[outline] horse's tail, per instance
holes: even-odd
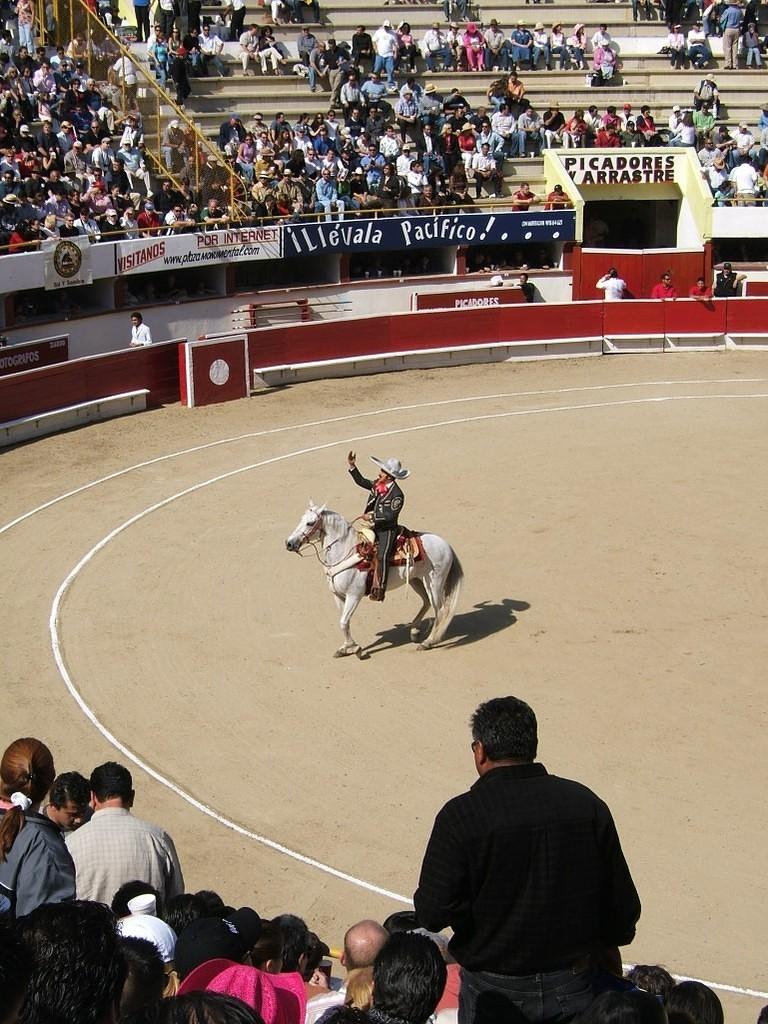
[[[456,609],[464,577],[463,569],[459,559],[454,550],[451,547],[452,561],[446,578],[440,605],[435,610],[435,620],[429,637],[430,645],[438,643],[443,637],[455,614]]]

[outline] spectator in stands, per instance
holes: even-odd
[[[22,1013],[24,1024],[48,1024],[52,1021],[66,1021],[70,1024],[101,1024],[115,1019],[115,1013],[125,977],[125,967],[112,911],[100,903],[76,901],[40,906],[19,923],[20,934],[32,958],[32,973]]]
[[[531,53],[533,41],[533,37],[530,31],[526,27],[524,21],[518,20],[515,28],[512,32],[510,38],[510,47],[512,60],[517,68],[523,62],[527,62],[531,67]]]
[[[650,294],[650,299],[677,299],[677,292],[672,283],[672,274],[669,270],[662,273],[660,280],[653,287]]]
[[[482,185],[489,184],[493,187],[493,195],[499,198],[502,194],[503,178],[497,167],[496,162],[490,150],[488,142],[480,144],[480,151],[473,154],[471,162],[471,169],[475,181],[476,193],[476,198],[480,198]]]
[[[92,771],[90,781],[94,814],[90,821],[67,837],[67,845],[76,867],[78,897],[108,902],[119,886],[130,879],[139,878],[152,884],[166,899],[183,890],[183,878],[173,841],[164,830],[134,817],[131,812],[135,796],[130,771],[116,762],[107,762]],[[139,328],[144,325],[139,313],[131,316],[133,341],[133,327]],[[145,345],[149,342],[140,339],[138,329],[136,339]],[[134,324],[134,317],[138,317],[138,323]]]
[[[212,992],[193,992],[170,999],[165,999],[150,1005],[135,1015],[133,1024],[265,1024],[260,1015],[240,999]]]
[[[627,288],[626,283],[619,275],[616,267],[611,267],[607,274],[603,275],[596,283],[596,288],[605,292],[605,301],[619,301],[623,299],[626,293]]]
[[[568,53],[570,61],[574,65],[577,70],[586,70],[586,34],[584,25],[580,23],[576,23],[573,34],[567,38]]]
[[[698,84],[694,90],[693,95],[693,102],[694,110],[698,110],[705,104],[709,104],[715,117],[719,117],[719,91],[716,84],[714,74],[708,73]]]
[[[0,1024],[17,1024],[25,998],[32,969],[31,955],[29,951],[11,922],[9,915],[0,909],[0,992],[2,992],[2,1004],[0,1008]]]
[[[705,277],[699,276],[696,281],[689,291],[689,297],[701,302],[709,302],[712,297],[712,289],[706,285]],[[627,977],[640,988],[650,992],[646,985],[641,984],[631,976],[637,968],[632,971],[628,972]],[[670,989],[674,985],[674,981],[663,968],[643,968],[647,971],[662,971],[670,977],[671,984]],[[652,984],[656,977],[652,975],[645,976],[637,975]],[[654,992],[662,997],[665,993],[658,993]]]
[[[670,30],[667,37],[667,46],[669,53],[670,65],[674,68],[680,70],[684,68],[687,55],[686,43],[686,39],[680,24],[676,24]]]
[[[484,65],[486,71],[507,71],[509,58],[504,32],[499,28],[498,21],[494,18],[485,32],[483,37],[484,41]]]
[[[165,987],[166,978],[161,957],[155,945],[146,938],[122,937],[120,941],[120,951],[125,963],[126,975],[120,999],[119,1010],[119,1019],[124,1019],[162,999]]]
[[[658,997],[663,1003],[669,993],[675,985],[675,981],[671,974],[663,967],[658,965],[637,965],[633,966],[624,976],[638,988],[650,994]],[[697,281],[697,285],[704,283],[704,278],[700,277]],[[693,295],[693,288],[690,295]]]
[[[241,35],[239,39],[240,50],[239,54],[244,75],[253,75],[256,73],[248,68],[249,62],[256,62],[258,54],[258,28],[255,24],[251,24]]]
[[[90,783],[79,773],[74,771],[58,775],[51,786],[48,803],[40,812],[50,819],[63,832],[73,831],[81,826],[90,816]]]
[[[22,738],[12,743],[6,750],[0,763],[0,895],[5,896],[16,916],[22,917],[44,903],[55,903],[73,898],[75,893],[74,867],[59,829],[49,818],[39,813],[40,805],[55,778],[54,762],[50,751],[41,741],[31,738]]]
[[[738,50],[742,18],[742,12],[738,0],[727,0],[726,6],[719,20],[720,26],[723,32],[723,45],[724,65],[725,69],[738,69]]]
[[[688,32],[687,39],[688,56],[691,63],[694,68],[703,68],[712,60],[712,54],[706,35],[703,30],[702,21],[696,21],[693,26]]]
[[[447,967],[433,940],[410,931],[390,936],[375,958],[373,969],[373,1005],[367,1016],[371,1024],[425,1024],[432,1015],[445,987]]]
[[[308,1003],[305,1024],[314,1024],[324,1012],[332,1007],[343,1005],[348,1002],[347,991],[350,981],[354,981],[363,971],[370,971],[378,954],[389,938],[387,930],[373,920],[364,920],[350,927],[345,934],[341,962],[346,972],[346,977],[339,988],[314,998]]]
[[[375,55],[373,71],[379,73],[383,71],[387,74],[387,89],[393,92],[396,88],[394,76],[395,63],[398,52],[398,43],[397,36],[389,20],[385,20],[380,27],[374,34],[372,38]]]
[[[537,721],[531,707],[512,696],[482,703],[472,718],[473,756],[479,779],[468,793],[449,801],[437,816],[423,862],[414,904],[419,923],[431,930],[453,927],[449,950],[462,967],[459,1016],[464,1024],[480,1020],[498,1020],[508,1002],[530,1020],[541,1020],[560,1014],[572,1015],[587,1007],[592,999],[590,953],[603,949],[604,958],[619,967],[618,946],[632,942],[641,908],[608,807],[580,784],[548,775],[544,766],[534,763],[537,749]],[[523,832],[558,837],[549,844],[546,871],[533,877]],[[538,974],[535,1005],[527,998],[530,974]],[[583,818],[593,823],[586,832],[574,824]],[[593,892],[600,892],[599,907],[594,903]],[[585,887],[577,879],[591,879]]]
[[[198,44],[202,60],[202,66],[203,74],[207,76],[209,71],[212,66],[217,73],[222,78],[226,76],[226,69],[222,59],[224,44],[222,39],[217,35],[212,34],[210,24],[204,23],[198,39]]]
[[[461,42],[464,52],[464,58],[469,71],[483,71],[484,58],[484,42],[482,34],[475,22],[469,22],[461,38]]]
[[[517,286],[521,291],[526,303],[531,303],[535,301],[535,286],[529,281],[529,277],[527,273],[521,273],[518,280]]]
[[[714,292],[714,297],[737,297],[740,293],[740,285],[747,279],[745,274],[735,274],[733,270],[731,262],[724,262],[721,271],[717,273],[715,277]]]
[[[356,65],[360,74],[364,74],[363,61],[368,59],[373,65],[374,57],[373,41],[371,36],[367,31],[365,25],[359,25],[353,34],[351,40],[351,57],[352,63]]]
[[[534,27],[532,43],[531,60],[531,71],[536,71],[538,66],[539,59],[543,57],[545,70],[551,70],[551,51],[550,38],[542,22],[538,22]]]
[[[564,191],[563,186],[559,184],[555,184],[552,191],[547,195],[544,207],[545,210],[557,210],[569,208],[573,206],[572,201]]]
[[[427,67],[430,72],[436,72],[436,60],[441,61],[446,70],[452,70],[454,65],[454,57],[446,36],[439,23],[435,22],[426,33],[422,42],[422,47]]]
[[[676,985],[668,994],[665,1000],[665,1006],[670,1024],[688,1024],[724,1024],[724,1015],[722,1005],[718,997],[712,989],[698,981],[685,981]]]
[[[325,220],[332,220],[332,213],[336,211],[343,216],[345,201],[339,195],[336,183],[331,176],[330,168],[324,167],[315,186],[315,194],[314,213],[325,213]]]
[[[763,45],[763,41],[758,33],[756,23],[750,22],[743,36],[743,42],[745,50],[745,67],[749,68],[754,63],[757,68],[762,67],[762,63],[761,50]]]
[[[617,1021],[627,1024],[667,1024],[667,1019],[661,1002],[653,996],[643,991],[603,991],[578,1018],[579,1024],[613,1024]]]

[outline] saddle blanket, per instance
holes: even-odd
[[[402,528],[397,538],[393,555],[390,564],[394,566],[404,565],[407,561],[416,562],[423,560],[424,556],[424,550],[420,534],[410,530]],[[361,571],[371,571],[376,553],[376,544],[375,539],[371,539],[372,531],[367,530],[359,534],[361,538],[357,546],[357,552],[360,558],[357,568]]]

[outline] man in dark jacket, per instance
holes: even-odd
[[[404,504],[404,495],[396,481],[407,478],[410,471],[402,467],[399,460],[392,458],[383,461],[371,455],[371,459],[381,470],[375,481],[364,478],[356,466],[356,452],[350,451],[348,455],[349,472],[357,485],[369,491],[369,495],[364,514],[370,522],[376,535],[378,550],[378,563],[370,598],[375,601],[384,601],[390,560],[393,553],[398,533],[398,522],[399,514]]]
[[[554,1021],[571,1019],[592,1002],[592,971],[597,963],[622,974],[618,947],[632,942],[641,904],[625,860],[611,813],[603,801],[580,783],[549,775],[543,765],[534,762],[537,750],[537,724],[533,710],[523,701],[509,695],[480,704],[472,719],[472,750],[478,779],[468,792],[449,801],[437,815],[424,857],[414,904],[419,925],[431,931],[453,928],[449,949],[462,968],[458,1024],[494,1024],[501,1020]]]
[[[738,275],[734,273],[730,262],[724,262],[722,270],[716,274],[715,281],[715,285],[713,293],[715,297],[737,297],[739,294],[740,285],[746,278],[745,274]]]

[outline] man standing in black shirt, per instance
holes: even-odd
[[[724,262],[722,271],[716,274],[715,283],[713,293],[715,297],[737,297],[739,294],[739,286],[746,278],[745,274],[736,275],[732,269],[732,264],[729,262]]]
[[[438,814],[426,851],[414,903],[419,924],[430,931],[453,928],[449,949],[462,968],[458,1024],[497,1024],[499,1020],[568,1021],[592,1001],[592,965],[598,960],[620,966],[618,947],[632,942],[641,907],[609,809],[595,794],[579,783],[549,775],[543,765],[534,762],[537,750],[537,726],[534,712],[525,702],[510,696],[482,703],[472,718],[472,752],[479,779],[468,792],[450,800]]]

